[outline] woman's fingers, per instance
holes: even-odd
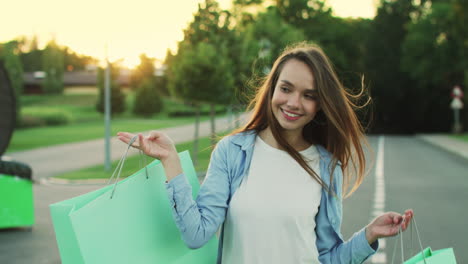
[[[412,209],[407,209],[409,210],[406,210],[403,216],[403,221],[401,225],[403,231],[405,231],[411,223],[411,221],[413,217],[414,213]]]
[[[161,137],[162,133],[157,131],[151,131],[148,137],[148,138],[152,140],[156,140],[157,138]]]
[[[412,220],[414,216],[414,211],[411,209],[409,209],[405,211],[406,220],[405,227],[406,228],[410,225]]]
[[[120,140],[127,144],[128,144],[135,135],[131,133],[125,132],[118,132],[117,135]],[[138,143],[141,142],[137,139],[138,140],[134,140],[136,141],[132,143],[132,147],[138,148],[140,144]]]

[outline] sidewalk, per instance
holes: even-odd
[[[104,163],[105,150],[104,149],[105,143],[104,139],[99,139],[82,142],[72,143],[48,147],[25,151],[16,152],[7,154],[6,156],[27,164],[33,169],[33,180],[41,182],[42,179],[52,177],[67,172],[97,165]],[[194,123],[191,124],[158,130],[168,134],[176,144],[193,140],[194,134]],[[126,145],[119,140],[115,136],[111,138],[111,160],[119,160],[125,150]],[[230,120],[226,117],[216,119],[215,127],[217,131],[223,131],[227,130],[234,125],[234,120]],[[209,136],[211,130],[209,121],[200,122],[199,136],[204,137]],[[129,151],[129,155],[135,155],[138,151]]]
[[[468,161],[468,142],[456,139],[444,134],[421,134],[416,136],[425,142],[430,144],[438,148],[451,153],[455,155],[465,159]]]

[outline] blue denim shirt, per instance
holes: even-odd
[[[181,233],[182,238],[189,248],[199,248],[209,241],[224,222],[231,199],[249,169],[257,134],[252,131],[241,133],[223,138],[217,145],[212,154],[207,174],[195,201],[192,197],[192,189],[185,176],[181,173],[166,184],[167,194],[172,205],[175,222]],[[365,236],[365,228],[354,234],[348,241],[344,242],[340,231],[342,219],[342,168],[337,168],[334,172],[333,182],[331,187],[335,194],[330,193],[322,188],[322,195],[319,210],[316,216],[316,243],[319,254],[320,263],[361,263],[376,252],[378,245],[378,241],[370,247]],[[321,176],[326,185],[330,187],[330,178],[329,165],[331,161],[331,154],[319,144],[317,148],[320,156],[320,168]],[[223,242],[224,228],[221,228],[217,263],[221,263]]]

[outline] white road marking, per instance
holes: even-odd
[[[373,207],[373,211],[371,215],[371,220],[380,215],[384,213],[385,205],[385,192],[384,169],[384,136],[380,136],[378,140],[378,147],[376,167],[375,176],[375,191]],[[379,252],[373,255],[371,259],[371,263],[387,263],[387,256],[385,251],[386,245],[386,239],[379,239]]]

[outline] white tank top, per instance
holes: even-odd
[[[286,152],[272,147],[257,136],[250,169],[232,198],[230,204],[225,222],[222,264],[251,264],[318,263],[318,252],[316,247],[315,220],[321,198],[321,186]],[[313,170],[320,176],[319,155],[315,146],[300,152],[306,159]]]

